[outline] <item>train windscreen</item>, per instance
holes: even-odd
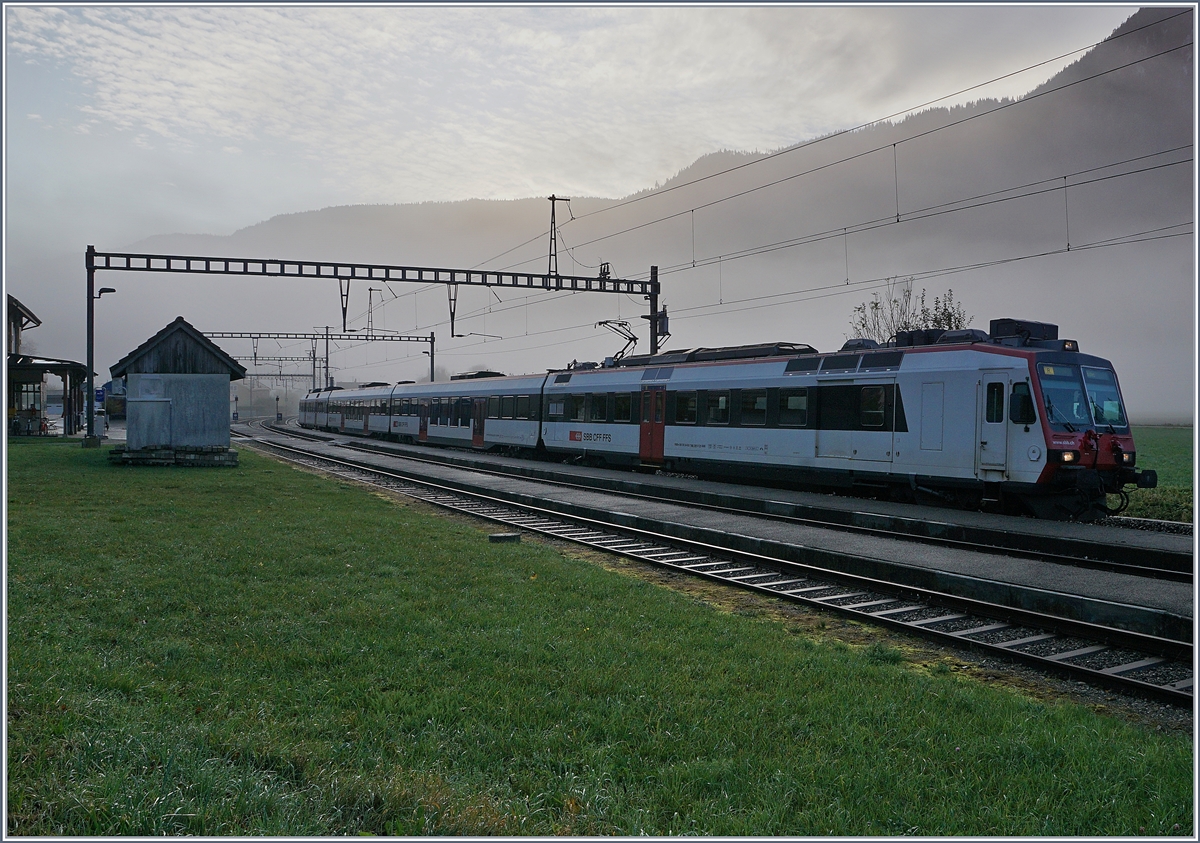
[[[1047,419],[1054,428],[1073,432],[1073,431],[1090,427],[1092,422],[1080,374],[1080,367],[1076,365],[1053,363],[1042,363],[1037,366],[1042,393],[1044,407]]]
[[[1113,370],[1083,366],[1082,373],[1094,422],[1099,427],[1125,428],[1128,423]]]

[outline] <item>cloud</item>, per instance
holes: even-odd
[[[86,93],[84,132],[107,128],[155,136],[183,153],[202,145],[256,151],[285,144],[360,201],[387,202],[477,197],[506,198],[554,190],[581,195],[625,195],[669,176],[701,155],[719,149],[772,149],[850,125],[1003,72],[1024,61],[1044,58],[1051,42],[1082,47],[1106,34],[1132,10],[917,8],[435,8],[219,7],[10,8],[8,42],[12,54],[68,66]],[[1023,93],[1058,68],[1051,67],[989,95]]]

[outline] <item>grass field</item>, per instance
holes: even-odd
[[[1192,747],[1189,736],[1155,730],[1071,704],[1041,702],[962,678],[941,661],[927,668],[890,645],[855,647],[809,635],[781,621],[730,612],[538,544],[490,545],[483,529],[244,452],[238,469],[119,468],[74,442],[10,441],[8,456],[8,833],[22,835],[632,834],[785,835],[1076,835],[1191,834],[1193,826]]]
[[[1155,489],[1138,489],[1130,491],[1130,506],[1124,514],[1130,516],[1188,522],[1193,522],[1194,491],[1193,486],[1193,429],[1189,427],[1134,427],[1132,430],[1137,451],[1137,466],[1157,471],[1159,487]],[[1115,505],[1116,499],[1111,497],[1110,504]]]

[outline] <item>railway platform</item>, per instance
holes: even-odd
[[[1192,537],[1086,524],[1055,522],[734,484],[667,475],[646,476],[608,469],[533,462],[490,455],[437,451],[437,456],[453,464],[420,463],[422,478],[451,485],[464,482],[464,470],[471,471],[470,484],[513,500],[535,501],[553,510],[642,527],[654,524],[664,534],[699,541],[718,536],[749,552],[790,554],[792,558],[837,555],[846,559],[847,573],[863,573],[864,567],[906,578],[914,586],[1017,606],[1058,601],[1064,606],[1083,603],[1088,613],[1125,628],[1190,641],[1195,599],[1194,584],[1064,565],[1023,556],[1005,556],[989,550],[931,545],[900,536],[865,534],[770,517],[790,508],[818,507],[869,517],[890,516],[943,526],[946,533],[963,526],[1006,530],[1021,539],[1048,542],[1082,539],[1124,547],[1128,553],[1164,551],[1192,553]],[[314,452],[388,469],[398,469],[406,458],[429,459],[430,448],[373,442],[369,451],[361,450],[363,440],[334,436],[327,441],[310,443]],[[721,500],[760,501],[764,515],[721,509]],[[545,483],[554,476],[566,482],[608,487],[587,489]],[[704,500],[705,509],[683,502],[689,499]],[[635,485],[641,494],[629,494]]]

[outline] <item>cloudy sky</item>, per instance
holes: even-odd
[[[664,180],[700,156],[719,149],[767,150],[874,119],[1079,48],[1104,38],[1135,9],[1115,6],[1040,6],[845,8],[518,7],[514,8],[68,6],[6,5],[6,110],[8,234],[24,239],[119,244],[153,234],[181,231],[225,234],[273,215],[339,204],[565,195],[621,197]],[[1066,63],[1053,62],[959,99],[1023,94]]]
[[[41,355],[85,359],[82,249],[118,250],[152,236],[175,234],[229,235],[273,217],[335,206],[539,197],[624,197],[662,182],[716,150],[769,151],[921,107],[1025,95],[1107,36],[1137,8],[1077,4],[847,7],[517,6],[513,7],[6,5],[5,14],[5,283],[45,324],[30,335]],[[303,330],[331,321],[328,291],[315,292],[312,316],[294,293],[288,325],[276,324],[283,308],[242,327],[144,278],[122,286],[121,301],[98,316],[97,368],[100,372],[180,312],[207,330]],[[556,324],[589,323],[588,330],[555,338],[554,362],[532,337],[487,345],[492,357],[474,359],[467,340],[445,346],[445,294],[437,289],[392,306],[392,328],[439,331],[439,352],[455,370],[480,363],[523,372],[615,351],[614,339],[589,321],[614,315],[580,303],[540,317]],[[844,298],[798,308],[791,323],[768,326],[773,338],[839,344],[852,302]],[[685,343],[720,344],[759,340],[754,322],[680,320]],[[724,283],[754,284],[764,275],[815,274],[808,254],[786,266],[745,269],[740,280],[716,267],[702,280],[720,302]],[[544,198],[519,236],[469,260],[460,252],[406,262],[466,266],[546,230]],[[981,279],[967,302],[982,326],[1008,304],[1000,291],[1007,278]],[[232,282],[205,287],[206,303],[237,301],[226,315],[256,314],[253,292]],[[656,228],[633,265],[673,262]],[[1195,269],[1186,242],[1172,264],[1171,285],[1187,287]],[[362,369],[366,378],[416,377],[384,359]],[[852,274],[842,245],[825,261]],[[691,233],[693,253],[718,248]],[[1071,313],[1041,313],[1026,317],[1067,321]],[[499,326],[468,323],[469,330],[495,334]],[[1079,286],[1094,277],[1094,268],[1079,266]],[[1192,402],[1181,398],[1171,412],[1187,414]],[[880,175],[890,203],[892,171]],[[672,234],[686,252],[688,231]],[[760,323],[779,309],[751,314]],[[475,309],[497,303],[485,295]],[[1064,302],[1078,295],[1064,285]]]

